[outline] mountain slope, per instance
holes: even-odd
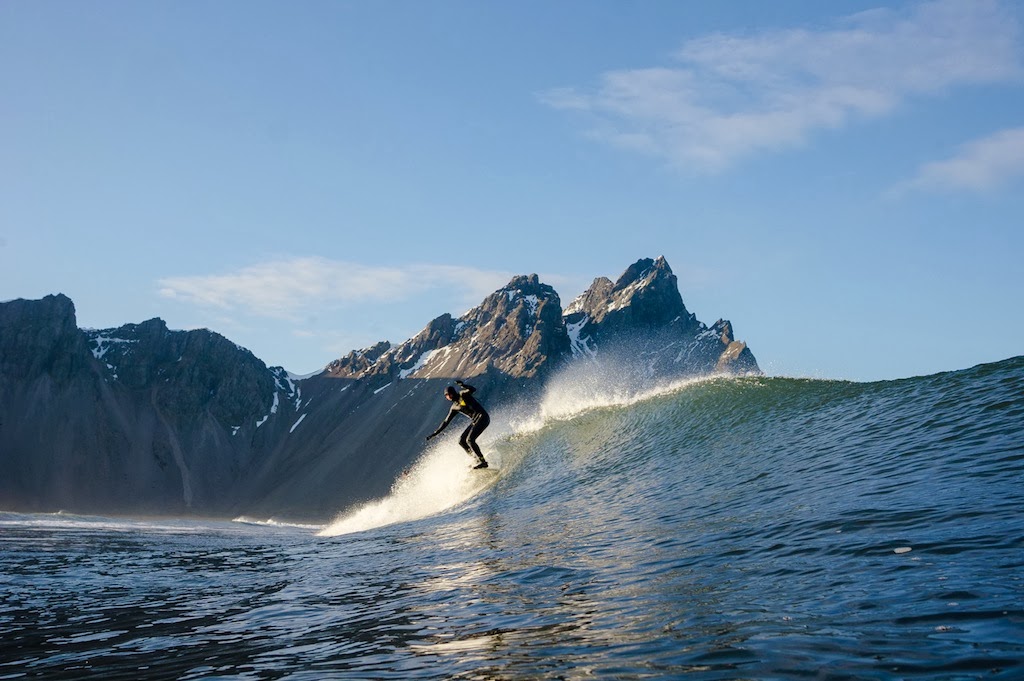
[[[563,312],[557,292],[534,275],[518,276],[458,319],[446,314],[434,319],[416,336],[396,346],[386,341],[331,362],[319,375],[298,381],[209,330],[172,331],[159,319],[103,330],[78,330],[73,303],[65,295],[0,304],[0,509],[222,515],[257,514],[321,520],[342,507],[380,496],[422,451],[422,440],[448,412],[440,391],[455,377],[471,381],[492,413],[515,401],[522,403],[539,394],[552,375],[574,365],[615,365],[649,380],[715,372],[758,373],[757,363],[745,345],[734,340],[727,320],[708,328],[687,311],[668,263],[662,258],[634,262],[615,283],[601,277]]]

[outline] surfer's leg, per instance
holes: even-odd
[[[489,417],[485,415],[481,419],[474,423],[468,428],[466,433],[467,437],[467,442],[481,463],[486,463],[482,452],[476,441],[477,437],[488,427],[490,421]]]
[[[463,432],[459,440],[459,445],[469,454],[473,455],[473,448],[470,442],[471,435],[475,424],[470,424]]]
[[[478,423],[471,423],[463,433],[460,439],[460,443],[470,456],[476,455],[477,463],[473,469],[487,468],[488,464],[475,441],[476,437],[486,426],[488,422],[484,422],[482,426]]]

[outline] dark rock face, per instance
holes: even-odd
[[[74,305],[67,296],[60,294],[48,296],[38,301],[15,300],[0,305],[0,328],[3,332],[0,336],[0,375],[10,380],[27,378],[45,373],[57,381],[65,381],[83,368],[85,361],[85,342],[76,325]]]
[[[546,365],[568,349],[559,297],[551,287],[540,283],[536,274],[513,278],[507,286],[490,295],[478,306],[461,317],[455,325],[453,336],[443,350],[432,355],[414,375],[421,377],[471,377],[490,373],[518,379],[532,379],[542,373]]]
[[[344,357],[333,361],[326,367],[326,372],[333,377],[352,378],[363,375],[374,366],[381,356],[391,348],[391,344],[387,341],[383,341],[365,350],[353,351]]]
[[[152,319],[140,324],[129,324],[116,329],[85,332],[94,358],[105,368],[108,378],[131,390],[152,392],[152,401],[163,413],[181,426],[208,414],[221,423],[241,426],[255,415],[266,412],[275,383],[274,377],[262,361],[225,338],[206,329],[191,331],[170,331],[161,319]]]
[[[104,330],[78,330],[73,303],[64,295],[0,304],[0,509],[233,516],[242,514],[323,520],[344,507],[385,494],[398,474],[420,454],[423,437],[434,429],[448,411],[440,391],[456,377],[473,383],[489,410],[540,391],[555,371],[576,365],[611,363],[645,379],[714,373],[759,373],[756,361],[744,343],[734,340],[731,322],[720,320],[708,328],[685,309],[675,277],[664,258],[638,260],[615,282],[601,277],[563,312],[558,294],[534,275],[516,277],[457,320],[447,313],[431,321],[418,335],[396,346],[386,341],[331,362],[321,374],[298,382],[279,367],[269,368],[247,350],[208,330],[170,331],[160,319]]]
[[[365,350],[354,353],[328,365],[327,375],[360,379],[375,377],[404,378],[474,377],[488,374],[520,379],[536,377],[549,362],[560,357],[569,350],[558,294],[550,286],[540,283],[536,274],[514,277],[508,285],[487,297],[481,304],[455,321],[449,314],[435,319],[417,336],[394,348],[385,341]]]
[[[656,260],[644,259],[630,266],[613,285],[607,278],[598,278],[590,288],[564,311],[569,323],[577,323],[587,317],[587,326],[582,329],[599,340],[602,335],[657,329],[675,323],[681,331],[693,330],[697,325],[695,319],[686,309],[679,292],[677,279],[662,256]]]
[[[709,331],[717,338],[719,345],[710,344],[709,354],[713,355],[716,350],[720,352],[713,371],[720,373],[745,374],[760,374],[761,371],[752,353],[745,343],[734,340],[731,322],[724,320],[718,320]]]
[[[720,320],[710,329],[688,312],[679,294],[677,279],[663,256],[655,260],[643,259],[629,267],[615,284],[605,278],[599,278],[565,310],[565,318],[573,355],[580,359],[614,362],[645,378],[699,375],[714,373],[760,373],[756,361],[744,344],[733,341],[731,322]]]
[[[211,331],[171,332],[160,319],[103,331],[81,331],[76,327],[74,306],[65,296],[51,296],[39,301],[15,301],[0,306],[0,461],[0,507],[33,510],[127,511],[153,513],[222,512],[231,505],[224,491],[236,483],[253,453],[245,437],[255,432],[257,419],[270,408],[276,379],[272,371],[250,353]]]

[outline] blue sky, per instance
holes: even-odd
[[[562,2],[40,2],[0,2],[0,299],[35,298],[61,291],[75,300],[80,327],[103,328],[160,316],[173,328],[208,327],[249,348],[267,363],[305,374],[350,351],[383,339],[400,343],[444,311],[461,314],[516,274],[538,273],[568,303],[598,276],[615,277],[640,257],[667,257],[688,308],[707,324],[727,317],[769,374],[874,380],[959,369],[1024,353],[1024,5],[1009,0],[697,2],[570,0]]]

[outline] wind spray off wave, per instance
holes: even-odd
[[[512,430],[517,434],[534,433],[552,423],[569,420],[593,410],[630,406],[651,399],[683,390],[691,386],[715,380],[731,380],[728,376],[718,375],[645,381],[618,364],[577,364],[554,376],[549,382],[542,398],[534,408],[521,410],[520,414],[510,419]]]

